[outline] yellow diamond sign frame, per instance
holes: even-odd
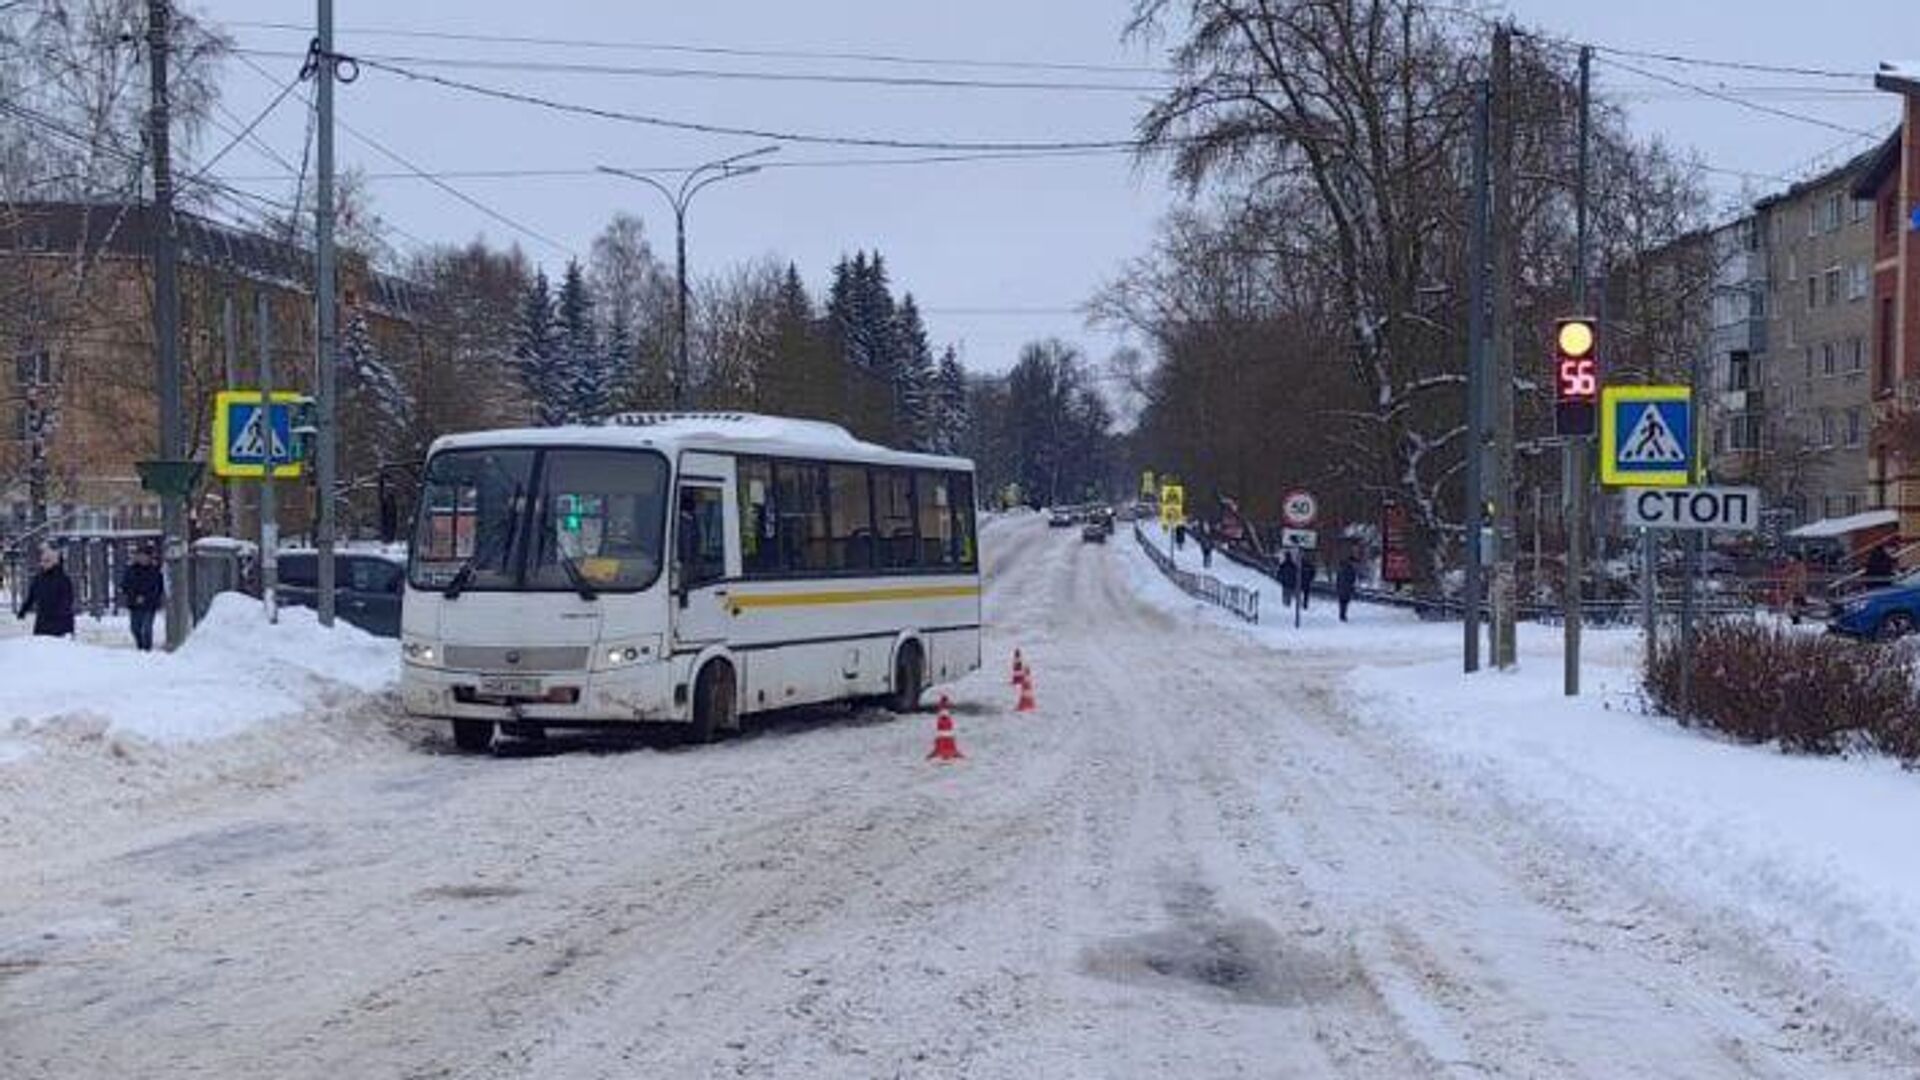
[[[261,393],[257,390],[235,390],[216,393],[211,447],[213,471],[216,475],[228,478],[261,478],[267,469],[264,461],[236,460],[235,443],[244,435],[251,418],[260,412]],[[273,475],[275,479],[296,479],[303,475],[303,463],[293,456],[290,419],[287,450],[290,460],[274,462]],[[272,396],[273,406],[285,406],[290,418],[293,409],[308,399],[302,393],[275,391]]]

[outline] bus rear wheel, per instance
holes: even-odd
[[[925,690],[925,669],[923,656],[919,644],[909,641],[901,647],[896,657],[893,690],[888,702],[889,708],[897,714],[908,714],[918,710]]]
[[[452,724],[454,741],[458,749],[469,752],[484,752],[491,748],[495,732],[495,725],[492,721],[478,720],[454,720]]]
[[[738,728],[737,705],[733,668],[722,660],[706,664],[696,680],[693,702],[693,715],[686,742],[699,744],[714,742]]]

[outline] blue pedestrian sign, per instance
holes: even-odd
[[[1690,388],[1683,386],[1608,386],[1602,392],[1600,477],[1606,486],[1684,486],[1692,482],[1691,460],[1694,435]]]
[[[275,478],[298,478],[302,473],[299,449],[294,434],[294,413],[307,399],[298,393],[274,393],[271,408],[262,410],[260,391],[228,391],[217,394],[212,442],[214,472],[221,477],[262,477],[271,459]]]

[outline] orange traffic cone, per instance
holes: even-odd
[[[940,697],[936,725],[936,735],[932,749],[926,759],[944,762],[964,759],[964,755],[958,747],[955,735],[954,723],[950,714],[949,700],[945,694]]]
[[[1013,655],[1012,674],[1009,684],[1017,686],[1021,681],[1025,666],[1021,650],[1016,648]]]
[[[1033,677],[1031,669],[1023,669],[1020,684],[1020,695],[1016,708],[1016,712],[1031,712],[1037,709],[1033,687]]]

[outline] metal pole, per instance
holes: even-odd
[[[1692,650],[1695,615],[1695,579],[1699,574],[1705,530],[1689,530],[1683,539],[1685,553],[1680,623],[1680,668],[1679,691],[1680,719],[1685,720],[1691,716]],[[1703,350],[1696,348],[1692,355],[1689,374],[1690,398],[1693,420],[1689,427],[1689,444],[1684,448],[1688,455],[1687,468],[1690,484],[1703,483],[1700,466],[1702,429],[1697,403],[1701,400]]]
[[[151,102],[149,139],[153,158],[153,252],[155,289],[153,315],[159,397],[159,459],[176,463],[184,458],[178,323],[179,316],[177,230],[173,207],[174,192],[170,158],[170,96],[168,76],[171,13],[169,0],[148,0],[148,38]],[[167,649],[176,649],[186,641],[191,614],[186,545],[185,501],[182,494],[164,494],[163,503],[164,556],[169,580],[165,603]]]
[[[1505,671],[1517,664],[1516,617],[1516,509],[1513,503],[1515,442],[1514,409],[1514,339],[1515,267],[1514,202],[1515,173],[1513,147],[1514,115],[1511,76],[1511,29],[1503,23],[1495,29],[1492,63],[1493,109],[1491,120],[1493,185],[1492,190],[1492,398],[1495,445],[1491,485],[1495,516],[1495,552],[1492,591],[1494,665]]]
[[[238,319],[232,289],[232,284],[230,279],[222,293],[222,329],[224,353],[224,389],[232,391],[238,388],[240,376],[239,372]],[[241,534],[240,492],[242,488],[238,479],[229,477],[225,489],[227,536],[238,538]]]
[[[1640,533],[1642,612],[1647,662],[1649,666],[1655,662],[1657,655],[1658,626],[1657,621],[1657,547],[1653,530],[1641,527]]]
[[[271,405],[274,386],[272,363],[269,297],[263,288],[255,291],[261,399],[266,449],[266,464],[263,470],[260,490],[259,557],[262,597],[269,623],[277,623],[277,550],[279,542],[277,504],[274,473],[275,429],[272,423]]]
[[[1569,436],[1563,449],[1563,476],[1567,538],[1563,592],[1563,615],[1564,695],[1577,696],[1580,692],[1587,487],[1590,437]],[[1579,56],[1578,160],[1576,184],[1576,242],[1573,271],[1573,300],[1577,315],[1586,315],[1590,133],[1590,47],[1582,46]]]
[[[673,394],[673,403],[676,410],[684,410],[688,407],[690,378],[689,353],[689,291],[687,279],[686,238],[686,204],[676,199],[674,205],[676,225],[677,325],[677,350]]]
[[[317,73],[318,120],[317,124],[318,162],[316,224],[317,375],[316,380],[316,478],[319,506],[316,536],[317,572],[317,609],[320,625],[331,627],[335,614],[335,421],[336,399],[335,343],[334,158],[334,105],[333,0],[318,0],[319,61]]]
[[[1464,670],[1469,674],[1479,670],[1483,579],[1479,541],[1483,527],[1484,488],[1483,471],[1486,448],[1486,417],[1485,351],[1487,236],[1488,136],[1490,97],[1488,84],[1483,80],[1475,87],[1476,103],[1473,119],[1473,177],[1469,205],[1467,385],[1468,438],[1467,442],[1463,617]]]

